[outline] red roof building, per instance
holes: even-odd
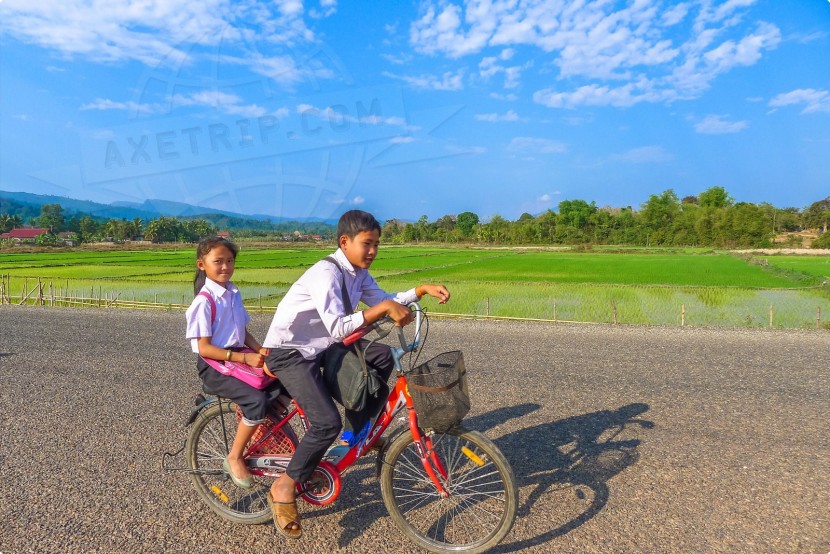
[[[45,228],[17,228],[7,233],[3,233],[0,238],[21,240],[34,239],[42,234],[50,232]]]

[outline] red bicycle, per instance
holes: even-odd
[[[517,513],[517,491],[511,467],[501,451],[481,433],[463,428],[459,423],[470,407],[462,352],[447,352],[417,366],[417,356],[410,355],[410,370],[404,370],[400,360],[408,353],[417,353],[426,338],[429,324],[419,304],[409,306],[415,313],[415,339],[407,344],[402,328],[397,328],[401,347],[392,347],[398,377],[383,410],[361,441],[351,447],[337,447],[319,464],[309,481],[298,486],[298,496],[311,504],[326,505],[335,501],[341,490],[341,477],[394,423],[400,423],[378,453],[377,464],[381,495],[395,525],[418,546],[434,552],[482,552],[498,544],[511,529]],[[308,424],[301,407],[288,399],[278,404],[249,443],[245,457],[257,486],[248,490],[235,487],[222,467],[240,416],[232,401],[216,397],[203,398],[187,422],[192,425],[184,447],[187,467],[198,494],[221,518],[240,523],[252,524],[272,521],[267,496],[271,479],[281,476]],[[350,345],[374,330],[378,339],[388,335],[392,328],[375,324],[355,332],[343,342]]]

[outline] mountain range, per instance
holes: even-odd
[[[139,218],[145,221],[164,216],[191,219],[205,219],[214,223],[222,222],[223,226],[231,228],[266,228],[290,222],[317,223],[336,225],[337,219],[301,218],[284,218],[258,214],[243,214],[177,202],[157,199],[146,200],[142,203],[122,201],[106,204],[60,196],[35,194],[24,192],[0,191],[0,213],[12,214],[19,211],[30,215],[34,209],[37,214],[43,204],[58,204],[62,206],[67,217],[77,214],[90,216],[96,219],[131,219]]]

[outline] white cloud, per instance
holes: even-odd
[[[489,94],[490,97],[499,100],[514,102],[514,101],[518,100],[518,96],[513,93],[503,94],[494,92]]]
[[[381,54],[382,58],[395,65],[403,65],[412,61],[415,58],[411,55],[406,53],[397,52],[395,54],[391,54],[385,53]]]
[[[805,105],[804,109],[800,112],[803,114],[824,112],[830,113],[830,93],[826,90],[804,89],[797,89],[790,92],[779,94],[769,101],[769,107],[776,108],[797,105]]]
[[[514,110],[509,110],[503,114],[494,113],[476,114],[475,117],[476,120],[490,122],[512,122],[521,121],[518,115]]]
[[[405,144],[410,143],[415,141],[415,138],[411,136],[396,136],[389,139],[389,143],[394,144]]]
[[[259,117],[268,113],[268,110],[255,104],[244,104],[242,98],[237,95],[217,90],[206,90],[196,92],[189,95],[178,94],[173,96],[173,106],[178,107],[201,106],[213,108],[232,115],[238,115],[244,117]]]
[[[354,205],[360,205],[364,203],[365,203],[365,198],[361,196],[356,196],[351,200],[351,204]]]
[[[396,75],[385,71],[382,75],[395,79],[400,80],[418,89],[445,91],[454,91],[463,89],[463,71],[445,72],[440,77],[432,75],[408,76]]]
[[[672,160],[675,157],[669,153],[661,146],[645,146],[631,149],[623,153],[612,156],[612,160],[630,163],[664,163]]]
[[[736,42],[729,40],[724,42],[717,47],[705,53],[703,57],[706,62],[715,73],[723,73],[737,66],[748,66],[753,65],[761,58],[762,50],[776,47],[781,39],[780,31],[775,25],[764,23],[758,26],[757,33],[749,35]]]
[[[461,28],[461,8],[451,4],[441,6],[431,6],[427,8],[422,17],[411,25],[409,34],[410,44],[420,51],[430,54],[444,53],[454,58],[478,51],[485,46],[492,32],[492,26],[487,24],[471,26],[470,32],[464,32]],[[480,12],[482,7],[478,5],[468,6],[467,19],[471,16],[475,17]]]
[[[548,203],[553,201],[555,196],[561,195],[561,191],[555,191],[552,193],[546,193],[537,198],[537,202]]]
[[[149,114],[168,113],[173,109],[189,107],[207,107],[218,110],[231,115],[238,115],[244,117],[257,117],[267,114],[268,110],[255,104],[244,104],[242,98],[236,95],[217,90],[205,90],[195,92],[187,95],[183,94],[175,94],[172,98],[171,105],[140,103],[133,101],[117,101],[99,98],[89,103],[80,106],[80,110],[122,110],[132,112],[136,114]],[[279,117],[286,112],[284,107],[274,113]]]
[[[5,0],[0,5],[3,21],[0,31],[21,41],[55,51],[62,56],[106,63],[137,61],[152,67],[163,65],[183,66],[202,59],[212,62],[235,60],[256,72],[282,83],[292,84],[307,74],[314,73],[311,69],[299,70],[294,59],[284,54],[269,54],[283,46],[292,47],[299,43],[314,41],[314,35],[305,24],[303,4],[298,0],[232,2],[228,0],[171,0],[159,1],[109,0],[105,2],[91,2],[87,0]],[[323,0],[313,16],[324,17],[336,11],[336,1]],[[214,49],[221,45],[222,52],[235,51],[234,57],[221,56],[217,59]]]
[[[649,81],[644,81],[637,83],[631,83],[617,87],[602,86],[594,84],[580,87],[574,91],[562,92],[552,89],[543,89],[534,93],[533,100],[538,103],[553,108],[572,108],[580,106],[604,106],[627,107],[643,102],[654,102],[671,99],[674,93],[668,90],[657,90],[653,83]]]
[[[689,3],[685,2],[681,2],[667,9],[662,15],[662,23],[667,26],[672,26],[677,24],[683,20],[688,13],[690,8]]]
[[[432,55],[441,54],[454,58],[487,52],[478,65],[480,77],[485,80],[503,72],[508,86],[518,86],[525,66],[514,64],[509,68],[503,63],[508,59],[515,59],[518,46],[538,49],[544,54],[532,57],[550,60],[545,68],[558,68],[557,84],[539,88],[533,98],[546,106],[563,108],[590,105],[630,106],[643,102],[653,103],[696,98],[709,88],[716,77],[737,67],[756,64],[766,52],[777,47],[781,40],[779,28],[770,23],[745,21],[756,0],[702,0],[698,2],[654,2],[650,0],[574,2],[555,0],[533,0],[509,2],[429,0],[410,29],[410,44],[416,51]]]
[[[132,101],[122,102],[98,98],[89,103],[85,104],[80,107],[81,110],[124,110],[136,113],[142,114],[161,113],[165,111],[165,108],[157,104],[143,104]]]
[[[567,151],[567,146],[563,143],[555,141],[550,139],[534,137],[514,137],[507,147],[509,151],[526,154],[532,153],[553,154],[563,153]]]
[[[748,121],[728,121],[723,118],[726,116],[714,115],[709,115],[701,121],[697,122],[694,126],[697,133],[704,134],[723,134],[738,133],[748,126]]]
[[[532,66],[531,62],[522,65],[510,66],[504,66],[499,64],[500,60],[506,60],[513,56],[512,49],[505,49],[499,57],[484,57],[479,64],[479,74],[484,80],[488,80],[495,75],[504,74],[504,87],[508,89],[519,87],[520,82],[521,72],[526,69]],[[505,57],[505,52],[509,52],[509,56]]]

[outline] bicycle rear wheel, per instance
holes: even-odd
[[[207,407],[199,415],[192,426],[186,442],[186,460],[188,467],[194,471],[190,476],[198,494],[214,512],[224,519],[238,523],[249,524],[258,524],[271,521],[272,517],[267,498],[271,480],[261,477],[254,477],[255,485],[253,489],[242,489],[233,484],[223,469],[222,465],[235,436],[238,424],[235,412],[236,404],[229,402],[222,402],[221,409],[219,403]]]
[[[443,483],[450,496],[442,499],[424,468],[410,433],[402,433],[389,446],[385,454],[380,477],[382,497],[393,521],[405,535],[421,547],[433,552],[458,552],[479,553],[495,546],[506,536],[514,522],[517,508],[517,491],[512,470],[506,459],[496,446],[481,433],[457,427],[444,433],[432,433],[433,452],[447,473]]]

